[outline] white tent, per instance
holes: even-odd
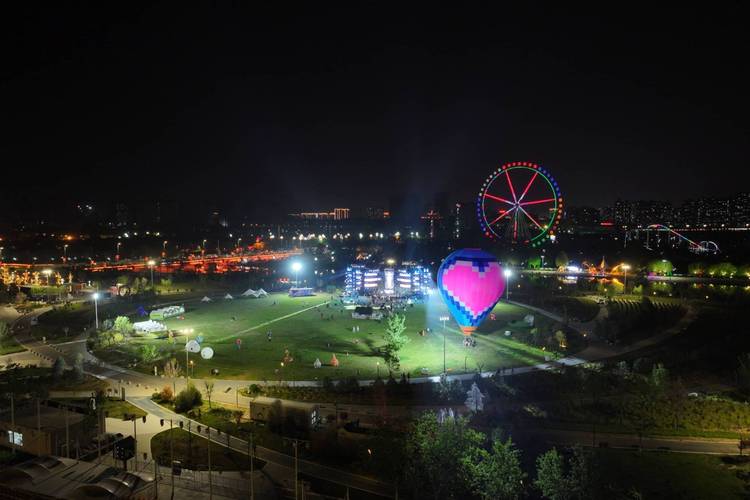
[[[254,290],[250,288],[249,289],[245,291],[242,295],[242,296],[247,297],[253,297],[255,298],[264,297],[268,295],[268,293],[264,290],[262,288],[258,290]]]
[[[150,333],[155,332],[166,331],[167,329],[165,325],[159,322],[151,320],[141,322],[137,322],[133,324],[134,329],[137,331]]]
[[[201,300],[201,302],[210,302],[213,300],[207,296],[204,296]]]
[[[227,293],[224,297],[224,299],[231,300],[233,299],[233,296],[231,294]]]

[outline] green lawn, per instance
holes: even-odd
[[[597,451],[599,479],[601,484],[621,493],[636,491],[642,495],[638,498],[689,499],[718,499],[747,498],[746,483],[738,477],[738,473],[747,474],[750,467],[747,463],[737,464],[728,463],[734,458],[708,455],[659,452],[639,452],[626,450],[601,450]]]
[[[25,351],[25,349],[20,345],[19,345],[13,337],[7,337],[0,340],[0,355],[10,354]]]
[[[130,365],[135,359],[142,343],[154,343],[160,350],[160,360],[134,367],[144,372],[152,373],[155,364],[160,370],[165,359],[174,356],[184,369],[185,363],[184,336],[181,332],[192,328],[191,338],[203,335],[203,345],[213,347],[216,356],[210,361],[203,360],[198,354],[190,354],[196,377],[208,376],[212,368],[220,369],[219,378],[264,379],[275,380],[338,378],[351,375],[374,379],[380,362],[380,375],[387,374],[380,349],[387,322],[352,320],[350,310],[346,310],[328,295],[302,298],[290,298],[280,293],[260,299],[245,298],[232,300],[219,299],[211,303],[190,303],[183,319],[173,318],[166,320],[167,327],[179,333],[175,343],[171,345],[167,338],[139,337],[119,346],[100,350],[98,354],[111,361]],[[484,370],[539,363],[550,353],[504,336],[506,330],[516,333],[530,330],[522,320],[529,311],[517,306],[501,303],[495,309],[496,320],[488,319],[475,336],[479,344],[474,348],[463,347],[463,336],[455,323],[449,321],[446,340],[446,365],[453,372],[473,371],[480,367]],[[443,336],[439,316],[449,313],[440,299],[434,296],[426,303],[407,308],[407,333],[411,341],[401,352],[402,368],[413,376],[419,376],[425,367],[430,375],[441,373],[443,364]],[[550,320],[536,314],[536,328],[551,328]],[[294,361],[281,366],[285,349],[289,349]],[[334,353],[341,365],[336,369],[329,364]],[[317,357],[325,366],[316,370],[312,365]],[[433,332],[421,337],[419,331],[429,326]],[[237,349],[235,342],[239,337],[242,341],[241,349]],[[268,341],[265,334],[272,330],[272,341]],[[354,325],[361,327],[358,333],[351,332]]]

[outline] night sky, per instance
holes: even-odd
[[[404,8],[405,3],[361,2],[355,7],[284,4],[283,9],[259,8],[253,3],[245,8],[187,8],[179,4],[155,4],[150,7],[92,3],[90,8],[5,11],[2,22],[3,61],[0,70],[3,122],[2,141],[3,185],[18,184],[25,195],[39,195],[39,200],[170,199],[234,200],[250,213],[387,205],[391,194],[419,200],[447,190],[453,199],[471,200],[489,171],[501,162],[523,160],[541,163],[554,173],[570,205],[611,204],[616,198],[680,200],[695,195],[728,195],[745,189],[750,177],[747,14],[731,3],[654,10],[653,3],[617,11],[544,7],[480,8],[484,4],[452,3],[452,10],[431,4]]]

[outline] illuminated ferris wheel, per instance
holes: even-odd
[[[483,184],[477,200],[477,213],[482,230],[487,237],[504,241],[538,246],[548,239],[553,238],[562,215],[563,199],[557,183],[548,171],[539,165],[528,162],[512,162],[501,166],[490,174]]]

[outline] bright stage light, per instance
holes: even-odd
[[[299,262],[294,262],[291,267],[293,271],[298,272],[302,269],[302,264]]]

